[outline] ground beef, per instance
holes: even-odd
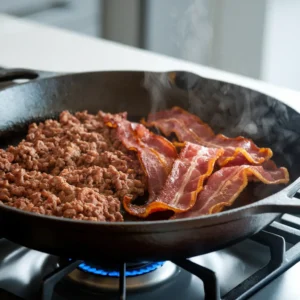
[[[95,115],[89,114],[85,111],[74,114],[65,111],[60,114],[59,120],[47,120],[39,124],[34,123],[30,125],[26,138],[15,147],[11,146],[6,150],[0,150],[0,203],[36,213],[83,220],[104,221],[122,221],[123,217],[120,212],[121,200],[127,194],[134,198],[143,195],[146,188],[146,179],[135,152],[127,150],[116,137],[115,129],[107,127],[104,123],[105,114],[101,112]],[[126,118],[126,113],[118,114],[118,118]]]
[[[127,174],[117,170],[112,164],[107,168],[103,168],[96,166],[86,168],[68,169],[64,169],[60,174],[68,183],[77,187],[87,187],[91,188],[97,192],[107,195],[113,195],[121,200],[126,194],[137,195],[143,195],[145,186],[141,181],[134,179],[130,179],[131,174]]]
[[[14,159],[14,155],[8,152],[7,152],[2,149],[0,149],[0,170],[3,171],[9,171],[11,167],[11,164]]]

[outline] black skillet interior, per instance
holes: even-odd
[[[261,147],[270,147],[274,154],[273,158],[277,165],[288,167],[292,181],[300,176],[300,114],[281,102],[255,91],[236,85],[215,80],[207,79],[191,73],[185,72],[156,73],[148,72],[101,72],[65,75],[51,78],[53,73],[18,69],[12,71],[8,70],[6,76],[0,74],[0,81],[10,84],[12,79],[21,78],[34,79],[38,77],[51,77],[43,80],[38,80],[3,90],[0,94],[0,147],[4,148],[11,144],[17,144],[25,135],[29,123],[52,118],[56,118],[61,111],[66,109],[72,112],[87,110],[92,114],[100,110],[114,113],[128,110],[129,118],[136,121],[145,116],[150,112],[171,107],[177,105],[194,113],[211,126],[216,133],[222,133],[233,138],[240,135],[250,138]],[[261,185],[256,185],[251,194],[252,198],[261,199],[280,188]],[[241,198],[247,199],[242,201],[247,205],[249,197],[247,189]]]

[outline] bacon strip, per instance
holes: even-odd
[[[204,180],[212,173],[216,161],[223,153],[223,149],[208,148],[198,145],[190,143],[186,143],[179,156],[175,161],[171,172],[168,177],[166,182],[158,197],[153,202],[149,199],[147,203],[142,206],[134,205],[131,203],[132,199],[126,196],[123,201],[123,206],[127,212],[133,215],[145,218],[151,213],[159,211],[171,210],[175,212],[181,212],[189,210],[195,203],[198,193],[203,189]]]
[[[179,121],[182,126],[183,122],[186,131],[188,131],[195,136],[196,139],[206,139],[213,138],[215,135],[212,129],[198,117],[195,115],[190,113],[179,107],[173,107],[172,109],[158,112],[153,114],[149,114],[148,117],[147,123],[154,124],[160,124],[161,121],[170,119]],[[177,135],[177,132],[170,131],[172,126],[170,122],[167,131],[169,136],[173,132]]]
[[[217,161],[220,167],[247,164],[259,165],[271,158],[273,154],[271,149],[267,148],[260,148],[255,145],[253,141],[240,136],[235,138],[229,138],[221,134],[215,135],[210,127],[204,123],[196,116],[178,107],[175,107],[170,110],[164,111],[149,115],[148,121],[144,123],[148,126],[154,126],[160,129],[164,135],[168,136],[174,132],[180,142],[188,141],[200,144],[207,147],[218,148],[224,148],[225,150],[224,155]]]
[[[168,173],[171,171],[174,160],[178,157],[176,149],[173,144],[163,137],[159,135],[157,135],[148,130],[145,126],[136,123],[135,126],[135,133],[137,137],[140,141],[145,147],[149,147],[156,151],[160,158],[163,162]]]
[[[231,206],[239,195],[247,185],[249,181],[260,181],[266,184],[285,184],[289,182],[289,175],[286,168],[278,168],[272,164],[268,164],[265,169],[263,166],[251,166],[247,165],[222,168],[210,176],[202,192],[198,195],[196,203],[192,209],[186,212],[177,214],[171,218],[176,219],[191,217],[194,217],[202,215],[216,213],[222,211],[225,206]]]
[[[106,125],[113,128],[116,128],[116,133],[118,138],[128,150],[137,151],[139,160],[148,179],[148,183],[149,201],[153,201],[157,197],[165,182],[174,162],[177,157],[177,152],[173,144],[161,136],[156,135],[140,124],[131,122],[127,120],[114,119],[114,115],[108,114],[105,117]]]

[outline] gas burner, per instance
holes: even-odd
[[[160,262],[140,264],[127,264],[126,277],[126,290],[138,290],[150,287],[163,283],[178,273],[179,271],[175,264],[168,261],[166,262]],[[85,263],[81,263],[76,269],[67,276],[67,279],[71,282],[81,286],[83,288],[85,288],[102,291],[106,290],[115,291],[119,290],[119,279],[120,273],[116,269],[104,267],[101,267],[97,265]]]
[[[161,267],[166,262],[157,262],[153,263],[149,263],[131,264],[127,264],[126,272],[124,276],[129,277],[137,276],[149,273]],[[82,263],[77,267],[82,271],[96,275],[111,277],[120,277],[120,272],[115,270],[114,268],[101,267],[93,264],[86,263]]]

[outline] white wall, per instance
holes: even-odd
[[[137,47],[139,47],[140,41],[140,25],[142,16],[141,13],[141,0],[102,0],[102,37],[116,41],[125,44]]]
[[[262,54],[263,37],[265,17],[266,0],[223,0],[216,3],[214,14],[214,26],[213,55],[211,62],[212,66],[232,72],[256,78],[260,77]]]
[[[295,89],[300,89],[300,41],[299,37],[300,25],[300,0],[146,0],[145,21],[144,35],[145,39],[145,48],[160,53],[185,59],[202,64],[244,75],[265,80],[265,81]],[[131,40],[139,15],[139,9],[129,9],[130,5],[123,5],[122,10],[117,10],[117,5],[113,10],[116,14],[116,18],[110,18],[110,29],[114,30],[113,39],[135,45]],[[109,2],[126,2],[121,0],[105,0]],[[119,26],[124,18],[126,26]],[[129,0],[133,3],[140,0]],[[131,26],[127,25],[129,19]],[[121,14],[122,18],[117,14]]]
[[[185,0],[147,0],[146,44],[146,48],[154,51],[222,69],[256,78],[260,76],[260,68],[262,53],[263,30],[264,24],[266,0]]]
[[[265,34],[263,52],[263,56],[261,74],[261,78],[266,81],[283,86],[299,90],[300,88],[300,1],[294,0],[268,0],[267,7],[267,14],[265,28]]]
[[[145,35],[146,39],[145,47],[150,50],[164,54],[186,59],[195,62],[205,64],[209,62],[211,54],[211,44],[213,36],[213,23],[211,6],[214,1],[210,0],[148,0],[146,3],[146,26]]]

